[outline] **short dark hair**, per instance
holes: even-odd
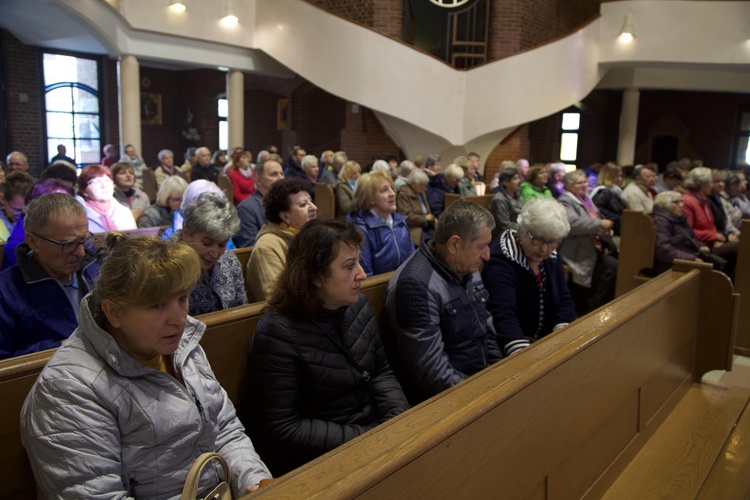
[[[51,165],[42,171],[40,179],[58,179],[69,183],[74,186],[78,179],[76,170],[70,168],[66,163],[56,162]]]
[[[437,226],[435,232],[435,241],[439,244],[446,244],[452,235],[460,236],[463,247],[476,240],[479,236],[480,231],[485,228],[491,231],[494,229],[496,224],[493,215],[486,209],[474,202],[462,199],[451,204],[440,216],[440,222]]]
[[[282,313],[297,311],[316,313],[322,306],[322,301],[318,294],[320,282],[329,276],[331,265],[338,255],[339,242],[353,248],[360,248],[363,242],[363,237],[353,222],[327,218],[310,220],[294,238],[289,247],[285,268],[279,276],[268,304],[273,313]]]
[[[275,181],[263,198],[264,210],[265,217],[269,222],[279,224],[282,222],[280,215],[281,212],[289,210],[290,206],[289,196],[296,194],[302,191],[308,191],[308,183],[300,178],[286,178]]]
[[[34,183],[32,176],[25,172],[19,171],[14,171],[6,176],[4,183],[0,185],[2,189],[2,193],[7,201],[10,202],[15,197],[19,196],[25,199],[26,195],[31,189]]]

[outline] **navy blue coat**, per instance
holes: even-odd
[[[427,197],[431,212],[431,213],[437,217],[441,214],[445,207],[445,193],[461,194],[458,185],[455,189],[448,186],[445,182],[445,174],[438,174],[430,178],[427,190]]]
[[[347,215],[347,219],[355,223],[364,234],[364,241],[361,251],[360,262],[368,277],[375,275],[393,271],[407,259],[414,251],[414,245],[410,235],[405,216],[396,212],[392,213],[393,221],[393,230],[377,215],[369,210],[358,210]]]
[[[543,275],[544,292],[540,294],[540,289],[535,275],[526,262],[526,258],[517,243],[515,230],[507,230],[490,245],[490,259],[483,267],[482,278],[489,293],[488,308],[492,315],[500,347],[506,356],[530,344],[530,339],[539,339],[576,319],[575,307],[565,280],[562,260],[556,253],[541,263],[540,269]]]

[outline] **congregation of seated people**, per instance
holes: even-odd
[[[256,156],[240,147],[230,152],[189,147],[182,166],[175,165],[173,151],[161,150],[152,169],[130,144],[121,152],[107,144],[102,162],[78,169],[66,159],[46,168],[38,181],[29,174],[25,154],[14,152],[7,163],[26,168],[0,169],[0,237],[6,242],[0,281],[0,359],[57,348],[29,394],[22,412],[22,436],[40,492],[47,496],[89,497],[117,491],[126,496],[178,496],[193,460],[203,451],[221,452],[232,466],[231,488],[237,497],[323,454],[547,336],[613,299],[623,208],[650,213],[657,229],[654,268],[668,270],[675,258],[705,261],[733,276],[742,218],[750,216],[744,173],[671,164],[659,175],[657,165],[621,166],[612,162],[577,171],[559,163],[502,162],[485,187],[478,154],[455,157],[444,170],[437,154],[401,161],[387,156],[362,166],[342,151],[323,151],[319,158],[295,145],[286,162],[271,145]],[[268,304],[250,342],[242,399],[253,403],[235,410],[213,373],[199,342],[205,328],[199,316],[262,301]],[[365,278],[392,272],[383,296],[383,314],[378,318],[362,289]],[[320,218],[313,198],[318,182],[333,188],[334,217]],[[446,193],[472,197],[485,192],[492,197],[486,208],[465,198],[446,204]],[[81,452],[87,456],[87,466],[61,468]],[[144,178],[155,176],[154,204],[144,190]],[[253,247],[245,268],[232,249]],[[136,228],[158,228],[160,236],[139,237]],[[177,450],[165,465],[158,458],[165,449]],[[230,181],[229,193],[217,185],[221,175]],[[214,475],[201,481],[206,488],[219,479]],[[114,395],[108,387],[126,388]],[[75,411],[86,407],[85,419]]]

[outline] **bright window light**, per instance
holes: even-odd
[[[218,99],[218,116],[221,118],[227,118],[228,116],[228,100],[226,99]]]
[[[580,126],[580,113],[563,113],[562,118],[562,130],[579,130]]]
[[[219,122],[219,149],[228,150],[228,123],[225,119]]]
[[[565,162],[570,161],[576,161],[577,157],[578,133],[562,133],[561,138],[560,159]]]

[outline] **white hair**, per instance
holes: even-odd
[[[536,236],[553,239],[562,239],[566,237],[570,230],[570,226],[566,212],[563,206],[553,198],[531,198],[523,207],[517,221],[519,225],[519,234],[529,232]]]

